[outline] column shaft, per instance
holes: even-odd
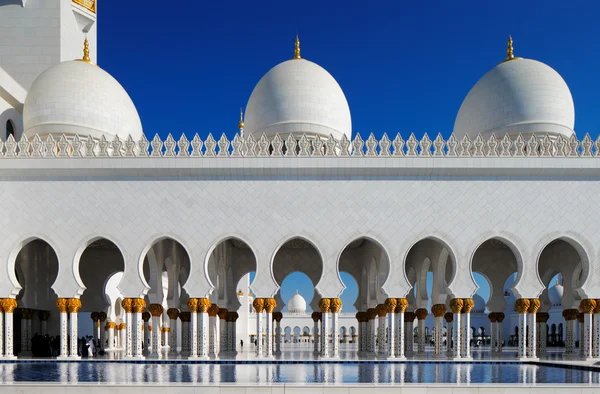
[[[329,313],[327,312],[322,312],[321,327],[321,337],[320,335],[321,343],[321,357],[325,358],[329,358],[329,325],[328,327]]]
[[[596,308],[594,309],[593,320],[593,338],[592,342],[593,348],[593,358],[600,358],[600,300],[596,299]]]
[[[390,358],[396,358],[396,353],[398,338],[398,331],[396,326],[397,320],[398,322],[397,314],[393,312],[388,312],[388,334],[389,338],[388,343],[388,352],[387,356]]]
[[[396,313],[397,319],[397,336],[396,341],[397,339],[396,357],[400,359],[405,359],[405,339],[404,330],[405,332],[404,312]]]
[[[199,338],[198,336],[199,347],[198,356],[203,359],[209,359],[209,317],[207,312],[200,312],[198,315],[198,326]]]
[[[331,356],[334,358],[339,358],[339,319],[338,321],[339,313],[337,312],[333,312],[333,310],[331,314],[332,330],[332,343]]]
[[[460,313],[454,313],[453,318],[452,330],[453,340],[453,359],[461,359],[462,338],[461,315]]]
[[[70,350],[70,354],[71,358],[78,358],[78,312],[70,312]]]

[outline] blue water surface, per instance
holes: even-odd
[[[0,384],[20,382],[53,383],[145,384],[193,383],[198,385],[219,384],[300,384],[304,383],[345,384],[367,383],[384,384],[536,384],[553,383],[600,384],[600,374],[598,370],[527,364],[492,363],[391,363],[286,364],[188,364],[184,363],[166,364],[146,363],[142,364],[93,362],[46,362],[38,363],[18,362],[0,364]]]

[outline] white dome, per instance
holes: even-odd
[[[564,291],[563,285],[557,284],[555,286],[551,287],[548,291],[548,296],[550,300],[552,306],[561,304]]]
[[[485,312],[486,304],[483,298],[479,295],[475,294],[472,298],[474,302],[474,307],[472,313],[483,313]]]
[[[461,138],[466,134],[473,139],[480,133],[485,137],[493,133],[500,139],[507,133],[514,135],[522,133],[525,138],[527,133],[539,133],[562,134],[568,138],[573,134],[575,114],[573,101],[570,90],[564,80],[554,69],[538,61],[527,59],[514,59],[499,64],[481,78],[470,91],[460,107],[454,126],[454,132],[457,138]]]
[[[289,300],[287,304],[288,310],[288,312],[293,313],[305,313],[307,308],[305,299],[296,291],[296,294],[292,296]]]
[[[270,140],[277,132],[284,139],[291,133],[300,136],[305,133],[309,136],[319,135],[326,139],[331,135],[338,139],[345,135],[351,140],[351,117],[349,107],[345,96],[341,88],[334,78],[324,69],[318,65],[305,59],[292,59],[279,64],[273,68],[258,82],[251,95],[247,104],[244,121],[244,135],[252,135],[257,139],[261,137],[264,132]]]
[[[124,140],[130,134],[135,142],[143,135],[141,122],[135,106],[124,88],[109,74],[96,65],[83,61],[67,61],[48,68],[34,81],[26,97],[23,114],[24,124],[24,133],[29,139],[37,134],[42,135],[52,134],[55,138],[63,135],[72,136],[76,134],[99,138],[104,134],[109,141],[115,134]]]

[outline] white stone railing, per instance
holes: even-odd
[[[594,142],[587,133],[581,141],[574,135],[570,138],[545,135],[533,135],[527,139],[519,135],[514,141],[506,134],[501,140],[492,135],[487,141],[480,134],[473,140],[466,136],[459,140],[453,135],[445,141],[440,134],[432,141],[426,133],[419,142],[413,134],[405,141],[399,134],[391,141],[385,133],[379,141],[371,134],[365,142],[358,133],[351,142],[345,136],[339,140],[331,138],[317,142],[303,134],[299,139],[291,135],[284,141],[277,135],[270,142],[264,134],[258,141],[251,135],[245,138],[237,134],[231,142],[224,133],[217,142],[210,133],[204,142],[197,133],[191,141],[184,135],[176,142],[170,133],[164,141],[157,135],[149,142],[144,135],[139,141],[135,141],[129,136],[125,141],[116,136],[110,141],[103,136],[100,140],[79,137],[69,138],[63,135],[57,142],[51,135],[43,139],[36,135],[31,141],[24,137],[16,142],[12,135],[4,142],[0,142],[0,157],[7,158],[128,157],[333,157],[548,157],[600,157],[600,136]]]

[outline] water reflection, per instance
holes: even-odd
[[[161,385],[172,383],[189,383],[197,385],[214,385],[222,383],[256,384],[287,383],[324,383],[334,385],[360,383],[398,384],[417,384],[442,383],[462,385],[494,383],[507,383],[529,385],[552,383],[574,383],[594,385],[600,384],[600,371],[521,364],[471,363],[458,364],[450,363],[418,363],[288,364],[140,364],[92,362],[49,362],[45,363],[0,363],[0,384],[19,382],[51,382],[68,384],[85,383],[120,384],[133,383],[138,384],[149,383]]]

